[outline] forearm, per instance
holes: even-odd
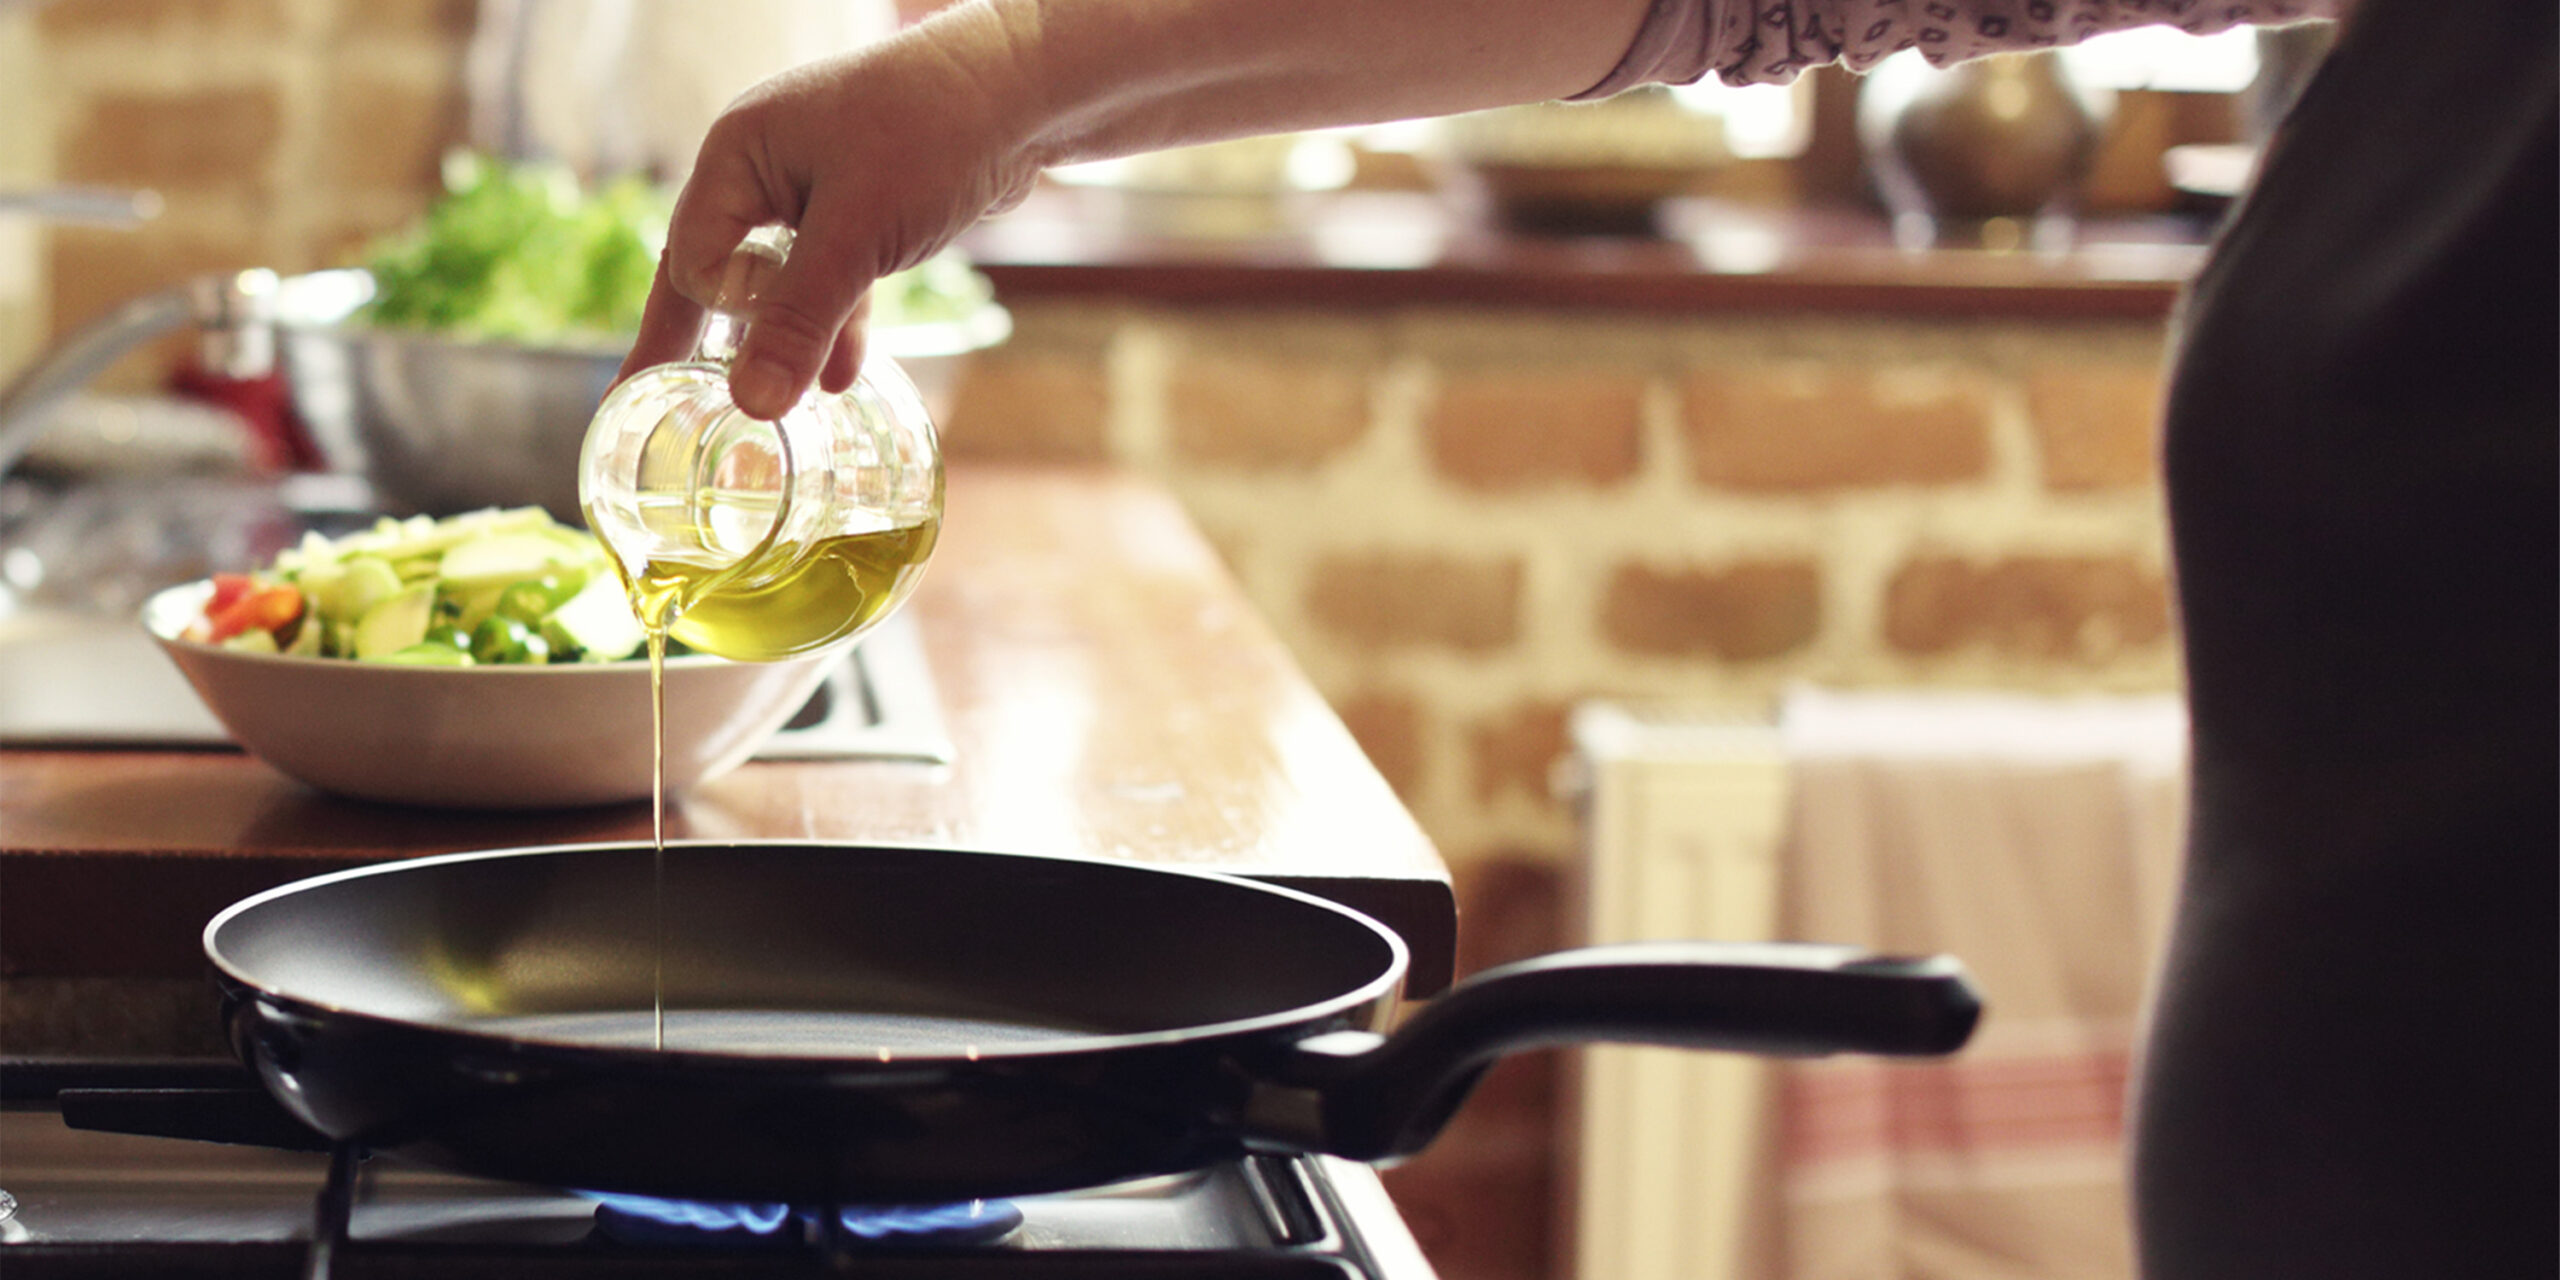
[[[1024,198],[1048,166],[1249,136],[1425,116],[1570,96],[1589,88],[1622,59],[1650,0],[965,0],[890,38],[776,76],[739,97],[710,129],[674,213],[662,273],[626,368],[681,356],[731,252],[751,227],[779,221],[800,231],[789,261],[760,296],[732,378],[741,405],[763,417],[782,412],[821,370],[830,389],[850,381],[859,332],[856,303],[871,280],[922,260],[980,218]]]
[[[1449,114],[1486,107],[1566,97],[1589,88],[1618,63],[1647,9],[1645,0],[1153,0],[985,0],[949,13],[950,22],[995,22],[1007,35],[998,69],[1027,100],[1016,108],[1027,146],[1044,166],[1260,134]]]

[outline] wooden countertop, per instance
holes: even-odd
[[[1129,477],[1100,472],[965,467],[950,475],[947,526],[933,565],[911,603],[954,750],[949,765],[875,761],[757,762],[699,788],[669,809],[671,838],[825,838],[1079,856],[1236,872],[1308,889],[1369,912],[1400,931],[1414,951],[1409,992],[1424,996],[1447,984],[1455,959],[1455,902],[1441,858],[1170,497]],[[202,972],[197,933],[215,910],[260,888],[344,865],[457,850],[649,837],[647,803],[563,814],[453,813],[362,804],[318,794],[237,752],[5,750],[0,764],[0,976],[182,976]]]
[[[2178,214],[2094,219],[2082,223],[2072,244],[2055,250],[1898,249],[1881,217],[1857,209],[1771,208],[1695,199],[1667,202],[1656,235],[1553,235],[1514,231],[1454,209],[1440,196],[1401,192],[1340,192],[1271,211],[1271,224],[1187,234],[1190,220],[1235,219],[1231,207],[1186,212],[1178,198],[1053,189],[972,231],[963,243],[1008,302],[1061,298],[1190,305],[1359,307],[1498,306],[1709,315],[1721,312],[1799,312],[2069,319],[2164,318],[2202,258],[2206,223]]]

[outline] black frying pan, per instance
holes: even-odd
[[[322,876],[243,900],[209,924],[204,943],[226,989],[233,1043],[279,1103],[328,1137],[460,1172],[560,1187],[801,1204],[908,1203],[1059,1190],[1194,1168],[1245,1150],[1314,1150],[1369,1161],[1411,1154],[1428,1143],[1489,1061],[1520,1049],[1593,1041],[1643,1042],[1765,1053],[1947,1054],[1968,1038],[1980,1005],[1954,961],[1881,958],[1834,946],[1687,943],[1566,951],[1483,975],[1447,991],[1388,1035],[1407,955],[1399,938],[1367,917],[1317,898],[1237,878],[1087,861],[900,847],[686,843],[666,848],[661,892],[649,844],[570,846],[419,859]],[[663,973],[665,1049],[654,1048],[653,987]]]

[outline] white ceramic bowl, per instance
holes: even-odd
[[[533,666],[431,667],[246,653],[178,639],[212,589],[199,582],[163,590],[145,604],[143,624],[239,746],[282,772],[320,790],[354,798],[446,808],[525,809],[585,806],[644,799],[652,793],[652,722],[647,661]],[[705,656],[679,656],[665,664],[666,782],[671,794],[737,767],[800,710],[844,654],[840,648],[775,663],[743,664]]]

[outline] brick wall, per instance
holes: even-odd
[[[41,90],[35,10],[22,7],[0,8],[0,193],[32,190],[48,184],[52,170],[50,131]],[[35,354],[44,339],[47,319],[43,291],[41,224],[30,218],[0,212],[0,379]]]
[[[1117,463],[1162,479],[1179,497],[1453,865],[1461,906],[1460,967],[1465,972],[1566,944],[1576,828],[1549,786],[1575,700],[1605,695],[1761,715],[1789,682],[2128,691],[2174,687],[2179,665],[2170,625],[2152,424],[2163,335],[2156,322],[1967,322],[1736,314],[1674,321],[1556,312],[1422,311],[1394,314],[1206,307],[1150,308],[1015,300],[1015,338],[972,368],[944,431],[951,455]],[[1388,1174],[1388,1185],[1434,1266],[1449,1280],[1543,1280],[1568,1274],[1554,1062],[1528,1054],[1499,1064],[1431,1150]]]
[[[974,367],[945,431],[952,455],[1110,460],[1162,478],[1181,498],[1452,861],[1570,856],[1572,822],[1547,789],[1571,704],[1589,696],[1664,700],[1757,715],[1792,681],[2130,691],[2173,687],[2177,680],[2151,429],[2162,334],[2151,322],[2026,323],[1765,315],[1654,319],[1579,313],[1439,311],[1381,314],[1020,302],[1015,340]]]
[[[0,125],[0,130],[42,130],[53,182],[155,190],[166,203],[161,215],[136,230],[51,227],[42,261],[49,324],[57,333],[99,315],[120,302],[200,273],[265,266],[289,272],[339,264],[374,236],[411,220],[435,192],[440,156],[463,135],[462,54],[477,13],[476,0],[58,0],[37,10],[32,38],[43,113]],[[109,385],[149,384],[181,347],[173,342],[125,362]]]

